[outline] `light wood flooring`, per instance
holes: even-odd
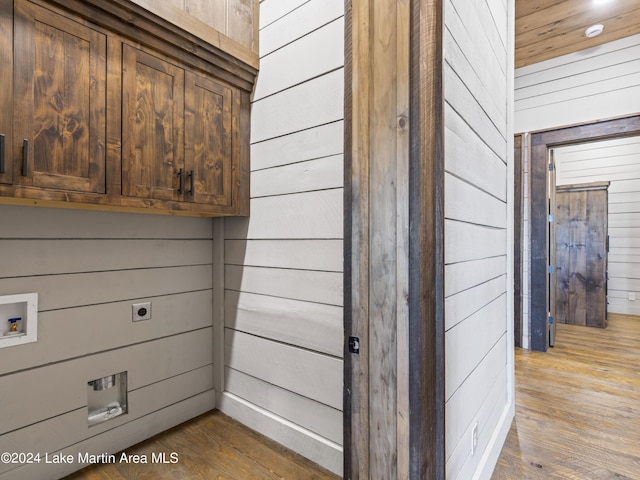
[[[149,459],[153,453],[165,453],[168,462],[172,451],[178,453],[178,462],[174,464],[132,464],[120,463],[92,465],[66,478],[66,480],[197,480],[337,480],[339,477],[259,434],[254,432],[219,412],[212,411],[174,428],[126,450],[128,454],[146,455]]]
[[[516,349],[515,364],[516,386],[516,416],[491,480],[552,479],[592,480],[609,479],[640,479],[640,318],[609,314],[609,327],[604,329],[558,324],[555,346],[545,353]]]

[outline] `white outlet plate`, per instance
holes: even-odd
[[[635,301],[636,299],[636,297],[635,292],[628,292],[628,299],[631,301]]]
[[[132,305],[132,319],[134,322],[138,321],[151,319],[151,302],[145,302]]]

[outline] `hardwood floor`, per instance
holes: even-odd
[[[589,480],[612,479],[640,479],[640,317],[609,314],[609,327],[604,329],[558,324],[555,347],[544,353],[516,349],[515,365],[516,385],[516,416],[491,480],[516,479],[562,479]]]
[[[145,455],[150,459],[152,454],[165,453],[167,462],[171,461],[171,452],[177,452],[179,461],[174,464],[143,464],[109,463],[92,465],[65,478],[69,480],[148,480],[176,479],[193,480],[273,480],[277,479],[304,480],[337,480],[339,477],[259,434],[254,432],[219,412],[212,411],[174,428],[126,450],[127,454]]]

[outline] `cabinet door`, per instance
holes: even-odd
[[[7,183],[12,184],[12,165],[10,152],[12,143],[13,103],[13,9],[12,2],[0,2],[0,65],[3,65],[0,69],[0,103],[0,184]]]
[[[186,162],[189,178],[186,199],[198,203],[220,206],[232,206],[232,176],[236,161],[233,138],[237,125],[233,113],[233,89],[212,79],[187,71],[185,89],[185,136]]]
[[[24,185],[83,192],[105,193],[106,138],[105,115],[106,89],[106,36],[90,27],[26,1],[16,1],[15,7],[14,55],[15,63],[15,100],[14,111],[15,125],[13,143],[14,183]]]
[[[142,51],[124,43],[123,50],[123,90],[122,95],[123,107],[122,130],[122,194],[127,196],[163,200],[181,200],[183,191],[180,187],[184,183],[186,174],[179,175],[184,166],[184,70],[162,59]]]

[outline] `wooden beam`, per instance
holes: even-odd
[[[446,463],[444,440],[445,434],[444,269],[444,112],[443,70],[443,0],[412,1],[411,44],[411,105],[410,124],[411,132],[409,222],[410,235],[409,244],[409,338],[411,427],[410,434],[411,455],[410,460],[410,479],[444,479]]]
[[[522,347],[523,315],[523,300],[522,283],[523,267],[522,260],[523,244],[522,239],[523,213],[523,170],[524,148],[524,134],[518,134],[514,136],[514,345],[517,347]]]
[[[442,0],[365,0],[346,2],[345,81],[345,315],[344,478],[380,478],[443,479],[445,470],[444,441],[444,189],[442,58]],[[359,338],[359,354],[349,350],[349,338]]]

